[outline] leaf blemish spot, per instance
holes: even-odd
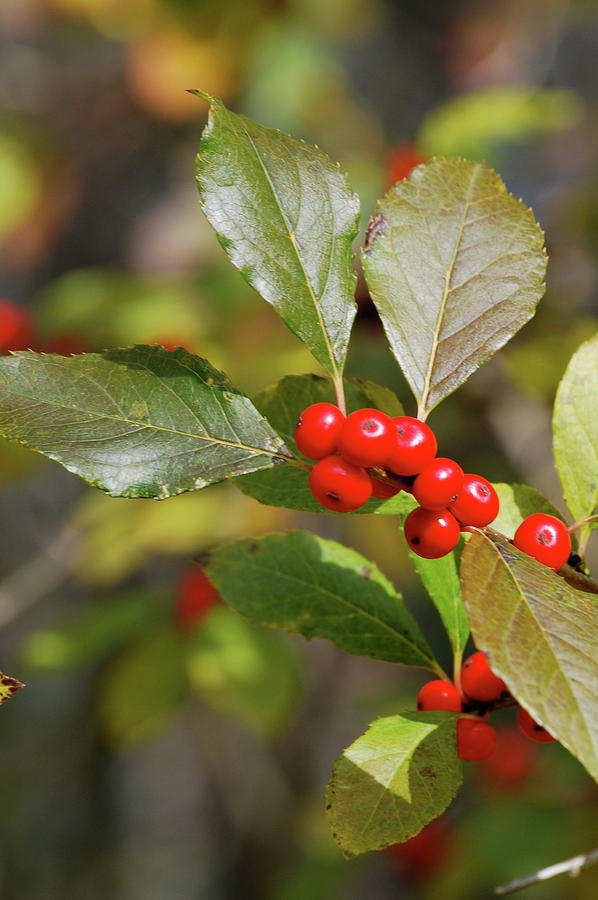
[[[388,220],[386,215],[379,213],[371,218],[365,235],[364,252],[367,253],[371,250],[374,242],[379,236],[385,232]]]

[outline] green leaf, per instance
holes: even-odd
[[[469,638],[469,629],[466,612],[462,601],[457,556],[457,550],[439,559],[433,560],[424,559],[409,550],[409,554],[416,570],[422,581],[440,616],[448,635],[455,656],[460,658]]]
[[[0,705],[10,698],[15,692],[25,687],[23,683],[12,677],[0,672]]]
[[[513,336],[533,315],[544,290],[546,259],[543,247],[543,235],[530,210],[508,193],[500,177],[484,164],[455,158],[439,158],[416,168],[409,178],[394,185],[380,203],[377,214],[370,224],[363,259],[368,284],[393,351],[418,402],[418,415],[423,418]]]
[[[338,167],[319,149],[274,130],[268,129],[230,111],[218,100],[208,98],[211,103],[209,120],[202,136],[197,166],[197,180],[202,207],[230,258],[246,278],[277,311],[291,330],[306,344],[318,361],[335,377],[339,377],[343,368],[356,307],[353,298],[356,280],[352,270],[352,242],[358,230],[359,203]]]
[[[287,458],[285,446],[247,398],[234,389],[225,376],[207,362],[181,349],[171,352],[157,346],[140,346],[67,358],[26,352],[0,360],[0,434],[41,452],[64,465],[70,471],[115,496],[162,499],[184,491],[198,489],[227,478],[270,466]]]
[[[294,432],[299,415],[310,405],[320,402],[335,402],[334,390],[329,380],[313,374],[296,376],[286,376],[276,384],[262,391],[251,400],[260,413],[267,419],[289,448],[298,453],[294,439]],[[307,511],[337,514],[327,510],[315,501],[308,485],[308,473],[293,466],[281,465],[270,471],[266,470],[238,478],[234,481],[243,492],[264,504]],[[404,414],[399,400],[391,390],[373,382],[356,379],[349,379],[344,382],[348,412],[369,406],[378,408],[392,416]],[[387,501],[373,500],[360,509],[358,513],[375,513],[394,515],[406,509],[406,494],[401,494]]]
[[[203,703],[219,711],[231,715],[256,732],[268,735],[278,733],[288,723],[296,706],[300,689],[300,674],[297,657],[283,636],[251,624],[231,610],[218,606],[189,637],[189,644],[186,655],[186,669],[191,685]]]
[[[500,535],[478,533],[472,536],[463,553],[461,568],[463,596],[476,646],[489,654],[493,671],[506,682],[511,692],[533,717],[578,758],[594,778],[598,779],[598,607],[594,597],[573,588],[551,570],[516,549]]]
[[[546,513],[564,521],[563,516],[557,508],[535,488],[522,484],[493,483],[499,498],[500,506],[498,515],[492,524],[492,528],[509,538],[513,537],[516,530],[523,520],[530,515],[536,513]]]
[[[598,512],[598,419],[593,411],[598,393],[598,334],[582,345],[572,358],[558,389],[554,410],[553,427],[554,443],[553,448],[555,461],[566,502],[576,521],[582,520]],[[581,542],[586,537],[590,527],[598,527],[595,521],[581,530]]]
[[[284,534],[274,534],[255,540],[242,540],[216,549],[209,563],[207,571],[226,603],[256,623],[286,630],[304,636],[326,638],[348,652],[373,658],[437,671],[433,654],[415,621],[390,583],[375,565],[354,551],[336,542],[325,540],[307,531],[292,531]]]
[[[165,723],[180,707],[184,694],[185,682],[181,638],[173,626],[162,626],[153,630],[150,634],[131,646],[107,668],[100,685],[97,706],[97,714],[102,731],[110,743],[118,748],[125,748],[149,737],[161,729]]]
[[[444,811],[454,798],[462,781],[462,765],[456,754],[455,716],[442,712],[406,712],[375,721],[363,736],[353,743],[336,762],[326,793],[327,808],[333,835],[346,855],[351,856],[408,840]]]
[[[22,645],[20,653],[24,663],[39,669],[62,671],[97,663],[111,653],[125,645],[144,631],[155,626],[158,621],[166,619],[170,601],[165,595],[146,589],[107,598],[81,613],[69,616],[62,624],[39,630],[28,636]]]

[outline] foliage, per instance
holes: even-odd
[[[201,204],[229,258],[310,351],[331,381],[316,373],[286,377],[251,400],[206,360],[186,351],[146,345],[69,357],[24,351],[0,360],[0,434],[41,452],[112,496],[161,500],[229,479],[263,504],[319,512],[307,486],[308,464],[295,452],[294,422],[306,404],[331,399],[349,410],[370,404],[398,416],[403,407],[394,393],[381,385],[343,377],[355,310],[352,245],[357,229],[358,201],[337,165],[317,148],[232,113],[219,101],[200,93],[210,104],[210,118],[201,142],[196,172]],[[189,641],[163,620],[139,636],[137,599],[117,612],[135,641],[120,649],[109,626],[90,641],[96,660],[110,651],[98,704],[99,721],[112,742],[123,747],[150,733],[180,706],[189,684],[208,706],[236,713],[251,728],[272,734],[284,722],[299,687],[295,664],[284,639],[259,629],[261,625],[328,640],[348,652],[392,663],[419,667],[447,677],[401,595],[373,562],[336,542],[303,530],[240,540],[213,549],[206,569],[227,604],[246,618],[218,608]],[[420,166],[387,192],[369,226],[362,258],[366,279],[390,344],[424,419],[531,319],[543,292],[546,261],[542,232],[529,208],[509,194],[499,176],[483,163],[440,157]],[[416,570],[441,616],[458,667],[470,632],[518,701],[598,778],[596,719],[596,607],[592,597],[568,583],[575,572],[553,573],[515,550],[508,541],[522,515],[541,511],[559,515],[539,492],[522,485],[500,485],[502,535],[487,529],[464,537],[465,549],[436,562],[416,558]],[[462,767],[456,753],[454,714],[404,711],[378,720],[342,754],[334,769],[326,797],[334,836],[347,856],[409,839],[445,810],[461,784]],[[587,394],[595,393],[598,369],[595,337],[576,353],[558,392],[554,424],[556,462],[571,512],[584,520],[595,514],[598,478],[596,433],[587,421]],[[76,664],[73,635],[89,634],[90,623],[85,621],[29,647],[30,661],[44,666]],[[405,492],[387,501],[372,501],[362,511],[403,517],[414,503]],[[579,549],[588,542],[589,522]]]

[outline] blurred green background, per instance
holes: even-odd
[[[413,0],[0,0],[0,294],[31,314],[36,347],[67,353],[143,342],[180,343],[207,358],[250,395],[286,374],[319,371],[307,352],[229,264],[199,209],[194,184],[194,158],[207,109],[187,88],[201,88],[261,122],[316,143],[341,163],[362,199],[362,236],[376,198],[409,169],[414,155],[455,154],[489,161],[534,211],[546,231],[550,257],[548,293],[534,322],[431,417],[443,451],[491,479],[527,481],[563,506],[550,452],[550,407],[566,362],[581,341],[598,331],[597,239],[598,5],[590,0]],[[412,706],[422,675],[257,629],[218,607],[194,629],[177,629],[174,616],[178,580],[200,554],[224,539],[302,526],[348,543],[376,561],[402,591],[446,663],[448,652],[439,623],[413,576],[397,526],[383,517],[334,517],[293,513],[260,506],[227,483],[161,503],[109,499],[32,453],[0,443],[0,667],[29,685],[0,711],[4,763],[0,771],[0,897],[4,900],[442,900],[484,900],[495,885],[596,845],[598,791],[576,761],[557,745],[541,747],[515,772],[467,763],[467,784],[420,855],[376,854],[346,863],[327,834],[321,798],[332,762],[375,716]],[[348,373],[387,384],[414,408],[361,280],[359,308]],[[598,896],[597,870],[530,889],[529,900],[589,900]],[[511,740],[512,714],[504,713],[505,742]]]

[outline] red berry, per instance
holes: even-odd
[[[535,742],[552,742],[555,740],[550,733],[534,720],[528,712],[524,708],[520,707],[517,713],[517,725],[524,735]]]
[[[156,345],[161,346],[165,349],[172,352],[180,348],[187,349],[188,348],[185,342],[173,336],[167,336],[163,336],[154,338],[146,342],[150,345]]]
[[[436,510],[445,509],[455,499],[462,489],[464,480],[464,473],[460,466],[454,461],[450,459],[440,457],[435,459],[426,466],[415,479],[413,486],[413,495],[421,506],[429,510]]]
[[[571,550],[571,542],[570,535],[565,524],[559,519],[551,515],[543,513],[537,513],[529,516],[522,522],[515,533],[513,540],[514,546],[552,569],[557,570],[568,560]]]
[[[367,467],[383,465],[393,450],[395,438],[395,428],[391,418],[384,413],[375,409],[365,408],[352,413],[347,416],[338,433],[337,447],[342,456],[353,465]]]
[[[387,172],[389,183],[392,184],[405,178],[410,174],[414,167],[426,161],[426,157],[420,153],[411,145],[407,143],[402,143],[390,150],[387,159]]]
[[[455,834],[450,822],[445,819],[436,819],[423,828],[418,834],[403,843],[390,845],[385,850],[389,857],[398,863],[408,877],[414,881],[425,881],[439,872],[448,862],[454,850]]]
[[[485,773],[490,781],[500,789],[513,789],[518,787],[528,779],[535,767],[538,748],[524,738],[520,731],[513,727],[508,727],[498,730],[498,739],[497,750],[485,764]]]
[[[309,459],[319,460],[334,453],[336,449],[336,443],[339,430],[346,418],[338,407],[330,403],[322,402],[311,405],[302,412],[298,420],[294,434],[296,444],[300,452]]]
[[[178,584],[175,614],[175,619],[179,627],[183,629],[188,629],[194,626],[204,617],[206,613],[220,601],[220,596],[216,588],[209,579],[204,570],[193,568],[183,573]]]
[[[479,719],[460,718],[457,722],[457,752],[460,759],[467,761],[480,761],[488,759],[495,751],[497,744],[497,734],[495,729],[487,723]]]
[[[372,492],[372,481],[366,470],[353,465],[337,455],[330,455],[317,462],[310,472],[309,479],[310,488],[315,499],[323,506],[329,509],[340,512],[349,512],[362,506],[370,499]]]
[[[72,334],[64,334],[53,335],[46,340],[41,347],[42,352],[66,356],[76,355],[90,351],[86,342],[82,337]]]
[[[388,483],[372,477],[372,497],[379,499],[388,499],[400,492],[400,488]]]
[[[407,416],[400,416],[392,419],[396,429],[396,441],[393,451],[385,463],[386,467],[396,474],[404,476],[410,476],[419,474],[425,466],[433,460],[437,451],[437,443],[435,435],[428,425],[415,418]]]
[[[457,688],[450,682],[441,679],[437,679],[429,682],[422,687],[417,696],[417,710],[424,711],[445,710],[455,712],[460,712],[462,708],[462,698]]]
[[[465,474],[463,485],[456,499],[449,504],[449,509],[462,525],[484,527],[494,521],[499,512],[499,499],[495,490],[487,480],[480,476],[473,474]]]
[[[464,693],[471,699],[486,702],[492,701],[500,696],[507,688],[504,682],[494,674],[491,670],[485,653],[478,651],[465,660],[461,670],[461,686]]]
[[[26,311],[10,301],[0,299],[0,353],[5,354],[12,350],[27,350],[32,341],[32,327],[30,318]]]
[[[405,537],[411,549],[420,557],[434,559],[444,556],[455,548],[460,538],[460,528],[458,522],[448,510],[432,511],[418,507],[410,512],[405,521],[404,526]]]

